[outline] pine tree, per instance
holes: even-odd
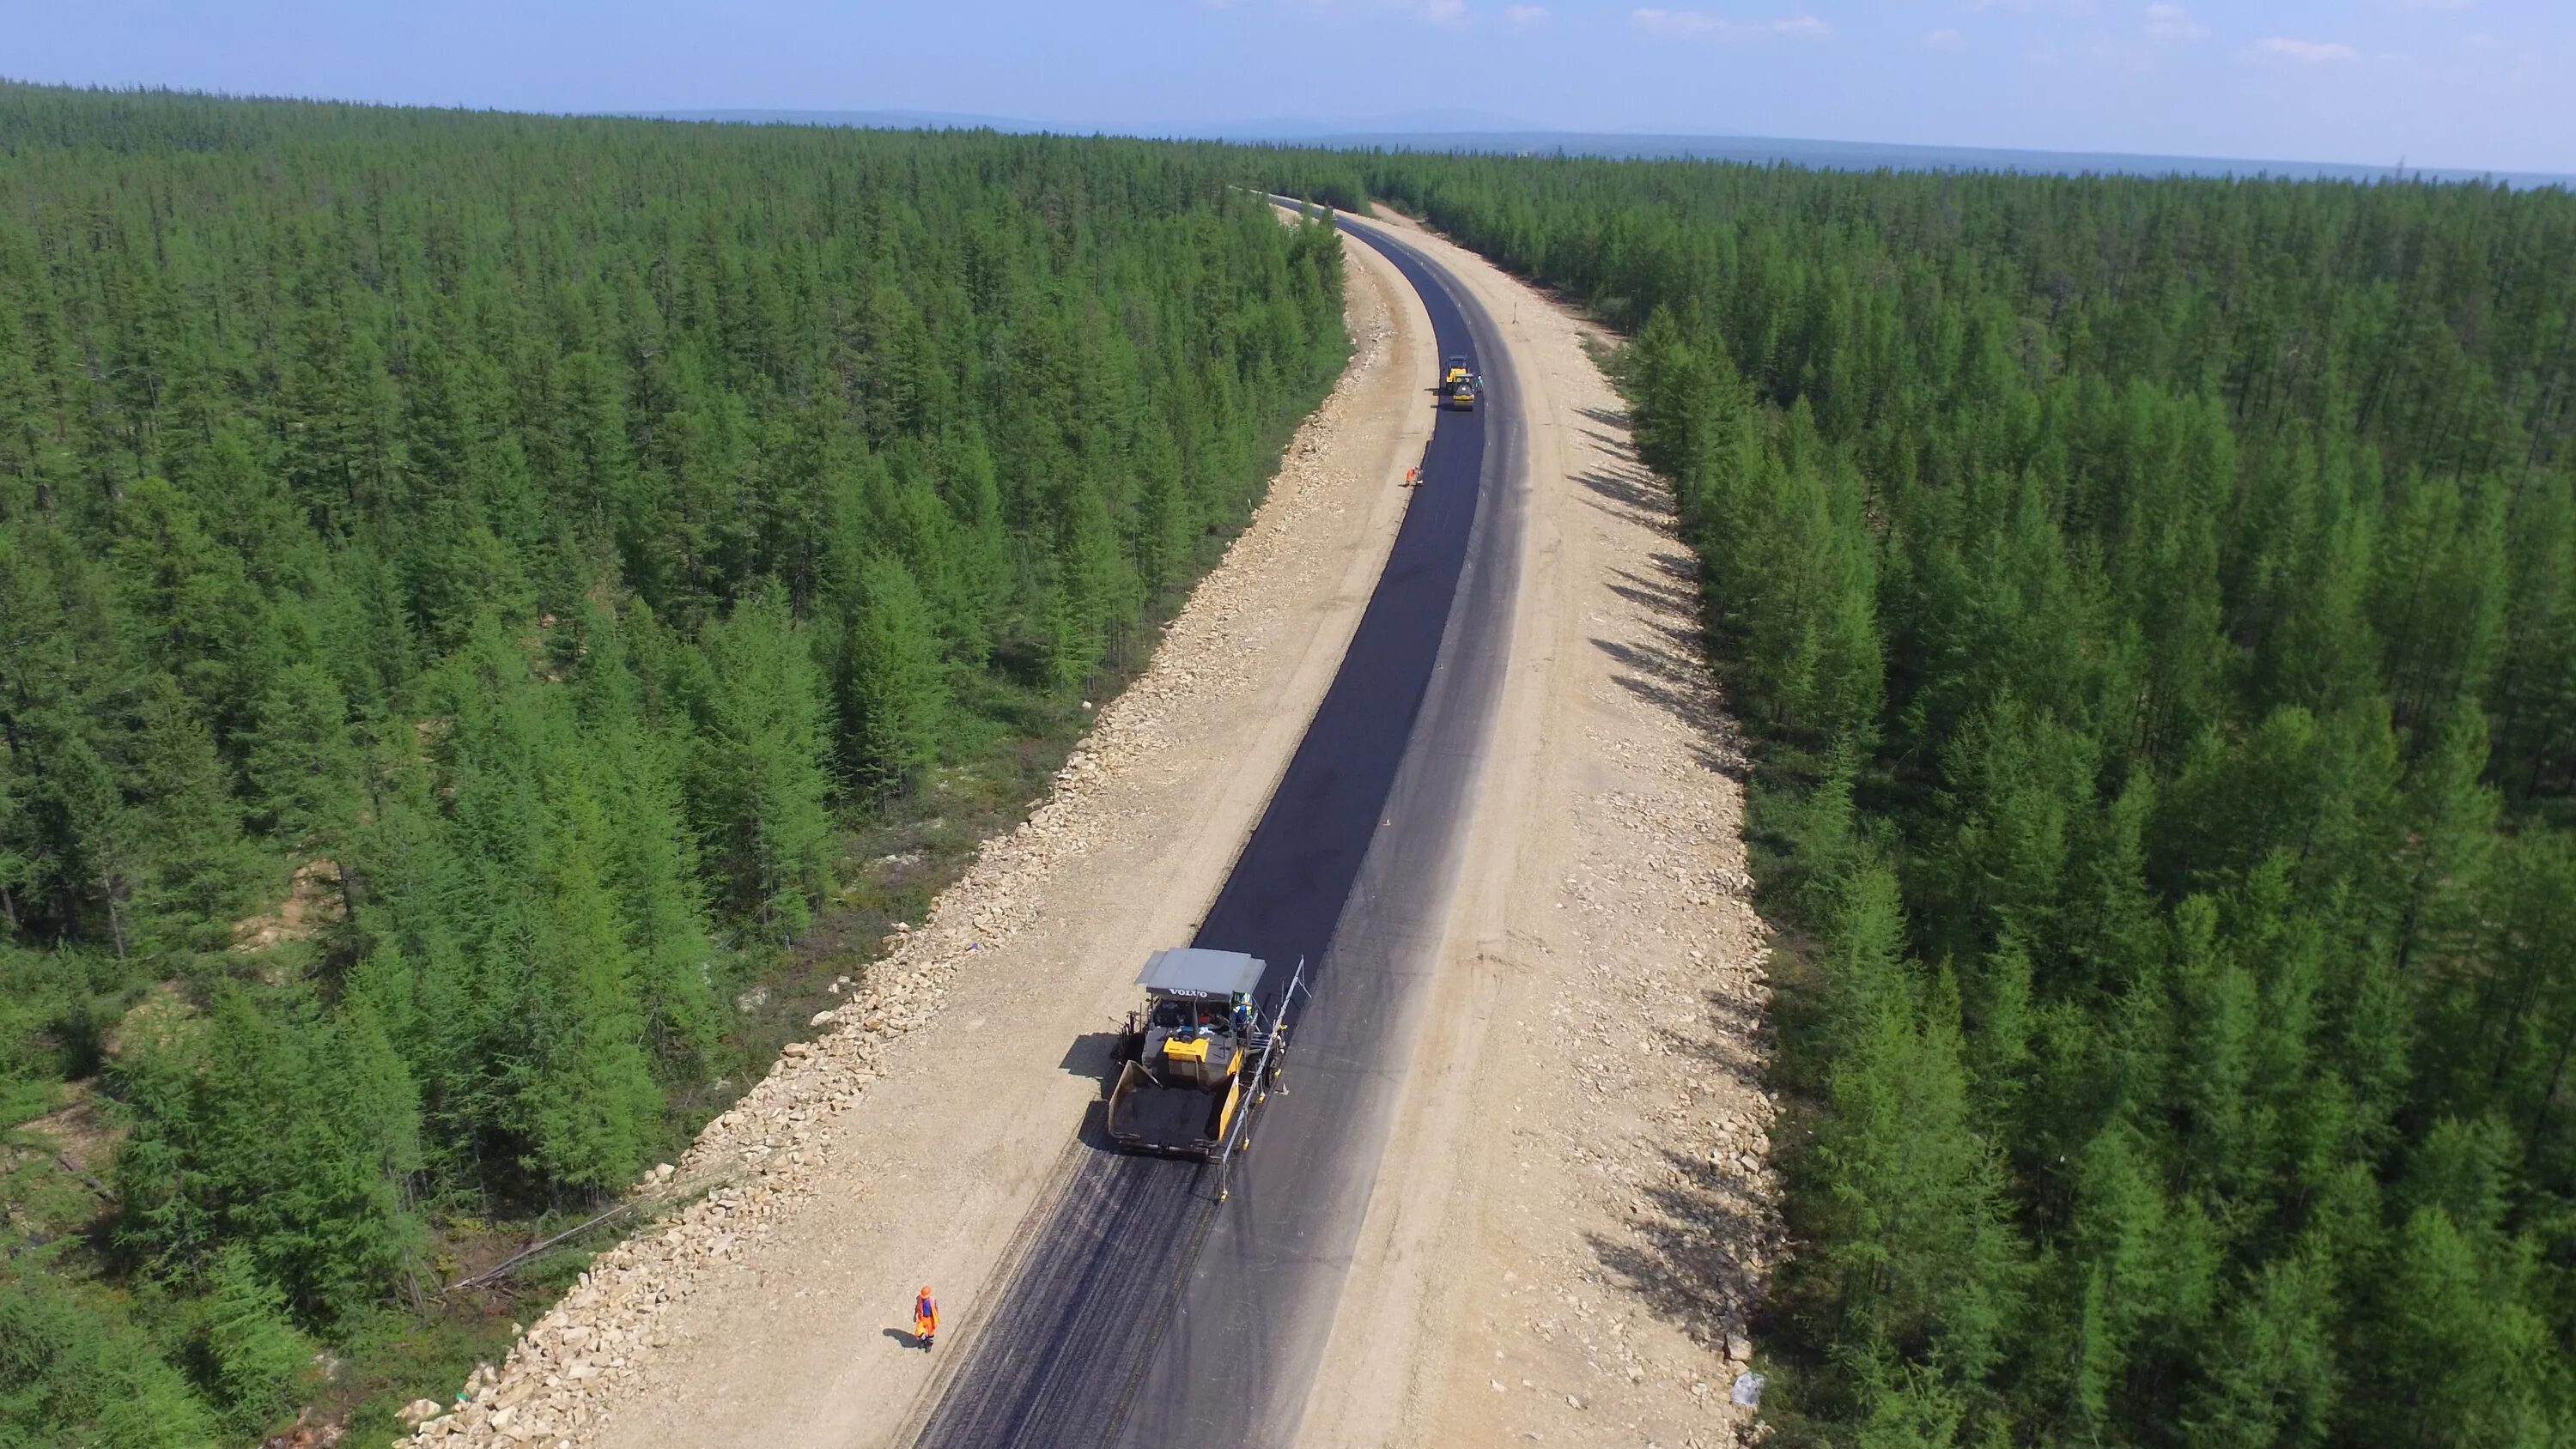
[[[1062,520],[1058,527],[1056,587],[1051,605],[1055,613],[1046,636],[1048,680],[1061,692],[1076,689],[1104,657],[1111,640],[1134,618],[1138,604],[1136,579],[1099,492],[1077,487],[1062,504]]]
[[[351,303],[335,298],[318,302],[296,319],[297,348],[282,385],[287,420],[286,471],[290,486],[317,528],[334,533],[371,519],[386,502],[395,447],[398,398],[387,376],[382,345],[347,314]]]
[[[830,828],[824,808],[828,782],[819,683],[805,635],[775,591],[764,590],[742,601],[727,619],[709,626],[703,643],[711,675],[693,769],[692,805],[725,901],[772,939],[785,939],[809,919],[811,898],[827,886]]]
[[[1639,459],[1667,477],[1687,477],[1706,448],[1720,385],[1668,306],[1657,306],[1620,361],[1636,405],[1634,433]]]
[[[53,812],[61,822],[66,849],[56,855],[63,865],[57,883],[79,894],[64,913],[77,919],[80,902],[92,902],[105,927],[101,934],[122,961],[138,946],[132,897],[147,868],[146,822],[124,801],[112,767],[82,734],[73,734],[61,741],[49,762],[47,788]]]
[[[544,916],[528,945],[537,1019],[530,1024],[530,1057],[519,1085],[514,1124],[529,1142],[528,1165],[553,1182],[591,1191],[605,1190],[630,1177],[645,1162],[658,1127],[662,1096],[644,1049],[646,1021],[637,993],[633,958],[599,868],[605,825],[596,804],[577,782],[565,781],[554,789],[544,871]]]
[[[909,572],[895,559],[879,557],[865,565],[860,599],[849,620],[840,691],[848,758],[856,768],[864,788],[878,793],[905,790],[935,761],[949,700],[929,611]]]
[[[2368,1320],[2374,1417],[2388,1443],[2404,1445],[2538,1445],[2557,1442],[2570,1428],[2552,1404],[2565,1402],[2567,1370],[2562,1352],[2524,1298],[2532,1262],[2528,1247],[2463,1227],[2442,1207],[2416,1209],[2395,1235]]]
[[[1883,1354],[1869,1360],[1860,1378],[1855,1444],[1860,1449],[1940,1449],[1958,1443],[1967,1415],[1963,1394],[1935,1371],[1916,1365],[1890,1365]]]
[[[14,751],[0,750],[0,924],[13,936],[23,929],[28,889],[40,879],[34,822],[29,819],[29,784],[14,763]]]
[[[268,828],[291,848],[308,852],[329,849],[356,817],[360,797],[358,753],[349,733],[346,701],[334,679],[312,664],[291,666],[260,704],[258,722],[248,744],[247,770],[256,811],[268,822]]]
[[[144,478],[132,485],[114,551],[129,608],[152,632],[145,651],[218,717],[236,715],[250,704],[253,686],[266,675],[267,602],[251,583],[242,559],[211,537],[192,502],[161,478]]]
[[[1139,434],[1135,463],[1138,474],[1137,499],[1130,523],[1129,549],[1142,597],[1152,599],[1165,593],[1176,581],[1186,578],[1202,525],[1183,478],[1180,451],[1167,422],[1156,417]]]
[[[1813,1144],[1821,1248],[1806,1271],[1819,1275],[1857,1340],[1896,1349],[1915,1362],[1936,1363],[1955,1382],[1973,1382],[1994,1364],[2012,1307],[2016,1269],[1998,1201],[2001,1185],[1995,1162],[1971,1125],[1958,1032],[1958,997],[1946,978],[1928,990],[1917,988],[1901,955],[1901,921],[1894,879],[1882,868],[1855,876],[1836,924],[1831,974],[1839,1026],[1825,1090],[1831,1109]]]
[[[225,943],[230,921],[249,912],[274,885],[274,870],[241,835],[241,809],[231,793],[231,780],[192,704],[168,675],[156,675],[145,688],[136,743],[135,776],[142,807],[153,822],[152,867],[141,908],[151,934],[207,950]]]
[[[202,1033],[141,1047],[120,1067],[125,1097],[134,1116],[133,1136],[117,1161],[124,1242],[166,1273],[209,1264],[228,1247],[238,1247],[301,1315],[326,1321],[382,1293],[405,1258],[415,1229],[397,1186],[416,1163],[416,1110],[407,1077],[382,1035],[365,1019],[331,1025],[304,1003],[265,1008],[240,987],[218,989]]]
[[[2416,760],[2404,788],[2404,811],[2412,823],[2401,915],[2395,927],[2398,967],[2407,968],[2424,938],[2453,939],[2475,924],[2471,906],[2492,841],[2500,806],[2496,792],[2480,783],[2489,755],[2488,719],[2475,703],[2462,698],[2444,712],[2424,753]]]
[[[2263,1266],[2250,1288],[2230,1302],[2218,1331],[2217,1351],[2204,1359],[2212,1381],[2207,1392],[2185,1406],[2186,1428],[2192,1442],[2214,1445],[2318,1444],[2326,1439],[2343,1386],[2332,1329],[2338,1310],[2334,1267],[2322,1250],[2304,1249]]]
[[[237,1246],[220,1254],[211,1273],[212,1287],[205,1311],[205,1349],[227,1419],[238,1434],[256,1435],[293,1410],[300,1381],[311,1373],[316,1353],[311,1342],[287,1319],[285,1297],[261,1278],[247,1251]]]
[[[8,1405],[10,1431],[30,1443],[77,1443],[105,1449],[194,1449],[219,1440],[224,1430],[179,1371],[157,1350],[148,1333],[105,1306],[83,1300],[49,1278],[17,1269],[0,1278],[0,1402]]]
[[[2508,527],[2511,575],[2502,659],[2495,685],[2493,703],[2502,755],[2519,766],[2501,784],[2525,795],[2535,790],[2576,742],[2576,487],[2545,481],[2519,493]]]

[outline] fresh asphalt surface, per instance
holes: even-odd
[[[1519,422],[1507,356],[1487,317],[1428,260],[1385,230],[1344,216],[1343,228],[1387,256],[1422,296],[1442,358],[1464,354],[1487,383],[1475,412],[1440,411],[1424,460],[1424,475],[1334,682],[1192,944],[1251,952],[1271,964],[1264,992],[1279,992],[1302,957],[1308,988],[1292,1008],[1285,1085],[1251,1123],[1259,1145],[1235,1159],[1229,1200],[1219,1207],[1210,1168],[1108,1151],[1095,1122],[1071,1148],[1060,1194],[1024,1228],[1007,1287],[978,1323],[951,1331],[962,1352],[916,1440],[933,1447],[1285,1444],[1294,1438],[1348,1266],[1414,1036],[1421,979],[1434,962],[1473,770],[1488,735],[1508,647],[1519,532]]]

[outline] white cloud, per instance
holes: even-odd
[[[1922,37],[1920,43],[1926,49],[1949,52],[1964,51],[1968,45],[1960,31],[1954,28],[1942,28],[1931,31]]]
[[[2241,58],[2251,63],[2285,64],[2308,66],[2321,66],[2353,62],[2360,58],[2354,48],[2341,42],[2318,42],[2279,37],[2266,37],[2255,42],[2241,53]]]
[[[1830,36],[1833,27],[1817,16],[1802,14],[1765,21],[1740,21],[1699,11],[1640,8],[1631,11],[1632,25],[1648,33],[1669,38],[1736,40],[1773,35],[1813,38]]]
[[[1528,4],[1515,4],[1507,7],[1504,13],[1507,24],[1515,31],[1529,31],[1542,26],[1550,19],[1550,12],[1543,6]]]
[[[2208,27],[2197,20],[2180,4],[2156,3],[2146,7],[2147,33],[2155,39],[2173,41],[2194,41],[2207,38],[2211,33]]]
[[[1447,24],[1465,21],[1472,16],[1468,0],[1271,0],[1266,8],[1277,11],[1329,16],[1360,16],[1384,14],[1412,15],[1429,22]],[[1248,0],[1194,0],[1204,8],[1218,10],[1234,9],[1252,2]]]
[[[1732,23],[1698,12],[1640,8],[1632,11],[1631,22],[1637,28],[1653,34],[1671,37],[1701,35],[1733,30]]]

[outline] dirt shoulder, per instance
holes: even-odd
[[[1433,998],[1302,1435],[1310,1446],[1543,1443],[1715,1446],[1752,1435],[1752,1416],[1728,1402],[1765,1274],[1782,1249],[1768,1170],[1762,927],[1751,909],[1741,832],[1743,759],[1708,678],[1696,627],[1695,562],[1676,534],[1669,492],[1633,459],[1622,402],[1584,349],[1599,332],[1483,260],[1418,227],[1403,230],[1465,283],[1506,337],[1525,410],[1531,475],[1513,660]]]
[[[727,1183],[662,1225],[603,1254],[563,1303],[530,1328],[498,1372],[479,1374],[469,1406],[424,1425],[417,1442],[436,1444],[875,1446],[895,1437],[931,1377],[931,1356],[908,1345],[910,1296],[925,1281],[941,1294],[944,1354],[997,1294],[1012,1234],[1054,1181],[1091,1102],[1138,965],[1151,947],[1183,943],[1217,890],[1337,668],[1403,514],[1402,476],[1428,438],[1435,344],[1420,302],[1388,262],[1348,244],[1348,323],[1359,353],[1329,400],[1296,435],[1263,507],[1167,632],[1148,671],[1110,707],[1026,824],[995,841],[809,1042],[790,1046],[769,1078],[709,1128],[668,1181]]]

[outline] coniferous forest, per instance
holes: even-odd
[[[1751,841],[1766,914],[1779,924],[1774,1080],[1793,1254],[1759,1329],[1777,1378],[1763,1408],[1790,1444],[2563,1445],[2576,1435],[2576,376],[2576,196],[2481,186],[1821,173],[1698,164],[1286,154],[1272,174],[1318,196],[1386,198],[1629,332],[1619,363],[1643,459],[1672,481],[1703,570],[1706,627],[1732,706],[1757,739]]]
[[[316,1352],[435,1360],[436,1292],[475,1227],[584,1213],[720,1108],[736,1009],[828,914],[850,828],[1078,729],[1077,699],[1216,555],[1255,502],[1288,432],[1344,362],[1339,243],[1324,223],[1289,228],[1205,154],[1149,144],[518,117],[0,86],[0,1119],[87,1123],[113,1161],[57,1155],[63,1134],[9,1130],[0,1272],[0,1444],[185,1445],[253,1438],[306,1399]]]
[[[0,1125],[0,1444],[188,1445],[254,1438],[313,1395],[317,1350],[369,1365],[453,1354],[437,1292],[481,1234],[580,1217],[718,1108],[748,1059],[742,1008],[841,915],[854,840],[891,815],[951,815],[1080,727],[1076,703],[1222,546],[1345,355],[1336,241],[1229,184],[1258,176],[1347,203],[1387,199],[1614,323],[1642,458],[1676,484],[1727,699],[1754,736],[1753,850],[1776,952],[1778,1144],[1795,1247],[1759,1329],[1784,1443],[2537,1446],[2576,1438],[2576,197],[2475,186],[1822,173],[1682,163],[1265,153],[1135,143],[538,118],[0,87]]]

